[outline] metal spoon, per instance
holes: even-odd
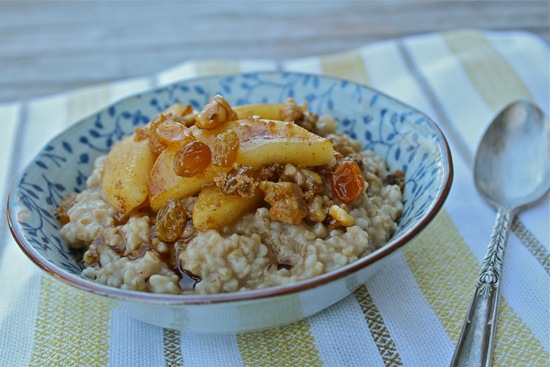
[[[474,172],[475,185],[480,194],[492,205],[497,208],[496,220],[487,250],[476,285],[475,293],[467,314],[452,361],[450,366],[482,366],[487,367],[492,365],[492,354],[496,331],[500,290],[500,281],[504,249],[511,223],[517,210],[541,198],[550,188],[550,124],[548,119],[538,107],[527,101],[516,101],[505,108],[495,119],[484,134],[475,157]]]

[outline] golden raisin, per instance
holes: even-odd
[[[176,200],[171,198],[161,207],[157,214],[156,220],[155,233],[160,240],[166,242],[171,242],[176,240],[182,232],[187,220],[185,210],[185,206],[181,200]]]
[[[239,137],[234,131],[230,130],[217,136],[215,140],[214,147],[212,153],[212,160],[213,164],[223,167],[230,167],[236,162],[238,153],[239,145]]]
[[[174,159],[174,170],[177,175],[184,177],[192,177],[204,172],[211,162],[211,156],[212,156],[210,148],[206,144],[199,141],[192,141],[183,147],[177,150]]]
[[[186,140],[193,140],[193,136],[189,129],[185,125],[174,119],[168,118],[163,114],[160,114],[155,117],[151,123],[151,134],[157,138],[162,143],[166,145],[172,145],[184,144]]]
[[[349,204],[361,196],[365,188],[365,182],[361,170],[355,161],[345,161],[338,165],[331,178],[331,186],[333,195],[345,204]]]

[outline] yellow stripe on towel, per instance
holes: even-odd
[[[473,30],[467,30],[443,33],[442,37],[451,51],[460,61],[465,71],[473,84],[489,107],[495,111],[497,111],[504,107],[507,103],[519,98],[528,99],[532,98],[527,86],[515,72],[502,55],[497,52],[489,43],[481,32]]]
[[[40,296],[34,334],[34,345],[30,365],[40,367],[47,366],[70,367],[85,366],[89,367],[106,366],[108,362],[110,309],[107,303],[94,296],[73,289],[47,276],[42,276],[40,284]]]
[[[263,367],[296,366],[301,366],[305,367],[314,366],[322,366],[322,362],[318,352],[310,326],[306,319],[296,323],[286,326],[270,330],[247,334],[238,335],[237,339],[242,361],[244,366]]]
[[[409,245],[403,248],[403,254],[425,298],[454,344],[456,344],[466,312],[473,294],[476,278],[479,271],[480,264],[472,253],[447,212],[443,210],[426,229]],[[550,356],[540,341],[517,315],[513,311],[504,299],[501,299],[499,322],[497,329],[497,342],[495,346],[494,358],[495,366],[519,366],[528,364],[532,366],[544,366]],[[450,259],[461,259],[456,261],[450,261]]]
[[[334,76],[345,79],[350,80],[364,84],[369,84],[370,82],[366,69],[363,57],[359,50],[351,51],[328,55],[321,56],[320,59],[322,74]]]
[[[34,345],[30,365],[35,366],[104,366],[108,363],[110,307],[105,301],[100,300],[96,297],[79,292],[49,277],[42,276],[40,284],[40,296],[35,330]],[[110,96],[109,87],[106,83],[92,87],[72,92],[67,96],[66,109],[66,124],[70,125],[108,105]]]

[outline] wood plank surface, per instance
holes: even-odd
[[[151,74],[190,59],[215,58],[266,58],[280,60],[316,54],[324,54],[347,50],[375,41],[420,33],[461,28],[474,28],[492,30],[523,30],[536,34],[548,43],[550,39],[550,6],[548,1],[408,1],[205,1],[201,2],[165,1],[98,1],[0,1],[0,102],[34,97],[106,81]]]

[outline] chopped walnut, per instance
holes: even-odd
[[[83,258],[83,262],[88,266],[94,266],[98,264],[100,260],[100,258],[99,247],[104,246],[105,246],[105,244],[102,237],[101,236],[97,236],[90,245],[85,253],[84,252]]]
[[[320,175],[316,172],[303,168],[295,166],[291,164],[286,164],[283,171],[280,176],[280,181],[284,181],[293,182],[297,184],[303,191],[307,200],[312,197],[316,194],[324,193],[324,187],[322,179]]]
[[[332,205],[329,210],[329,215],[338,222],[344,226],[347,227],[351,226],[355,224],[355,220],[353,216],[344,209],[336,205]]]
[[[288,98],[285,102],[283,111],[282,112],[282,120],[289,122],[294,122],[298,125],[312,132],[316,132],[316,125],[319,118],[317,114],[307,111],[307,104],[303,104],[302,106],[298,106],[293,98]]]
[[[222,96],[216,95],[209,100],[197,117],[195,123],[197,127],[204,129],[212,129],[225,122],[228,121],[236,120],[238,117],[236,113]]]
[[[288,122],[295,122],[301,120],[303,117],[303,109],[299,106],[298,106],[293,98],[289,98],[284,102],[284,107],[282,113],[282,120]]]
[[[299,224],[306,216],[308,212],[308,208],[303,196],[303,192],[297,184],[290,182],[280,182],[276,183],[267,181],[261,181],[259,187],[265,194],[264,200],[271,205],[270,214],[272,220],[278,221],[290,224]]]
[[[180,116],[179,115],[167,114],[166,117],[170,119],[186,126],[187,127],[189,127],[195,124],[197,116],[198,116],[199,112],[194,110],[193,111],[192,107],[190,112],[184,111],[184,114]],[[189,104],[187,107],[191,107]]]
[[[302,119],[296,122],[298,125],[314,133],[319,134],[319,132],[317,128],[317,124],[319,117],[318,115],[314,113],[309,111],[305,111]]]
[[[195,124],[196,118],[198,116],[199,112],[195,110],[194,110],[192,106],[188,104],[180,115],[176,115],[170,114],[172,119],[181,123],[188,127],[189,127]]]
[[[345,157],[351,154],[355,153],[359,153],[361,150],[361,146],[359,142],[351,139],[352,138],[347,137],[337,134],[329,134],[326,138],[332,143],[334,150],[340,153]]]
[[[316,195],[309,199],[307,199],[308,211],[306,218],[308,220],[315,223],[322,222],[326,219],[327,213],[325,210],[325,202],[322,196]]]

